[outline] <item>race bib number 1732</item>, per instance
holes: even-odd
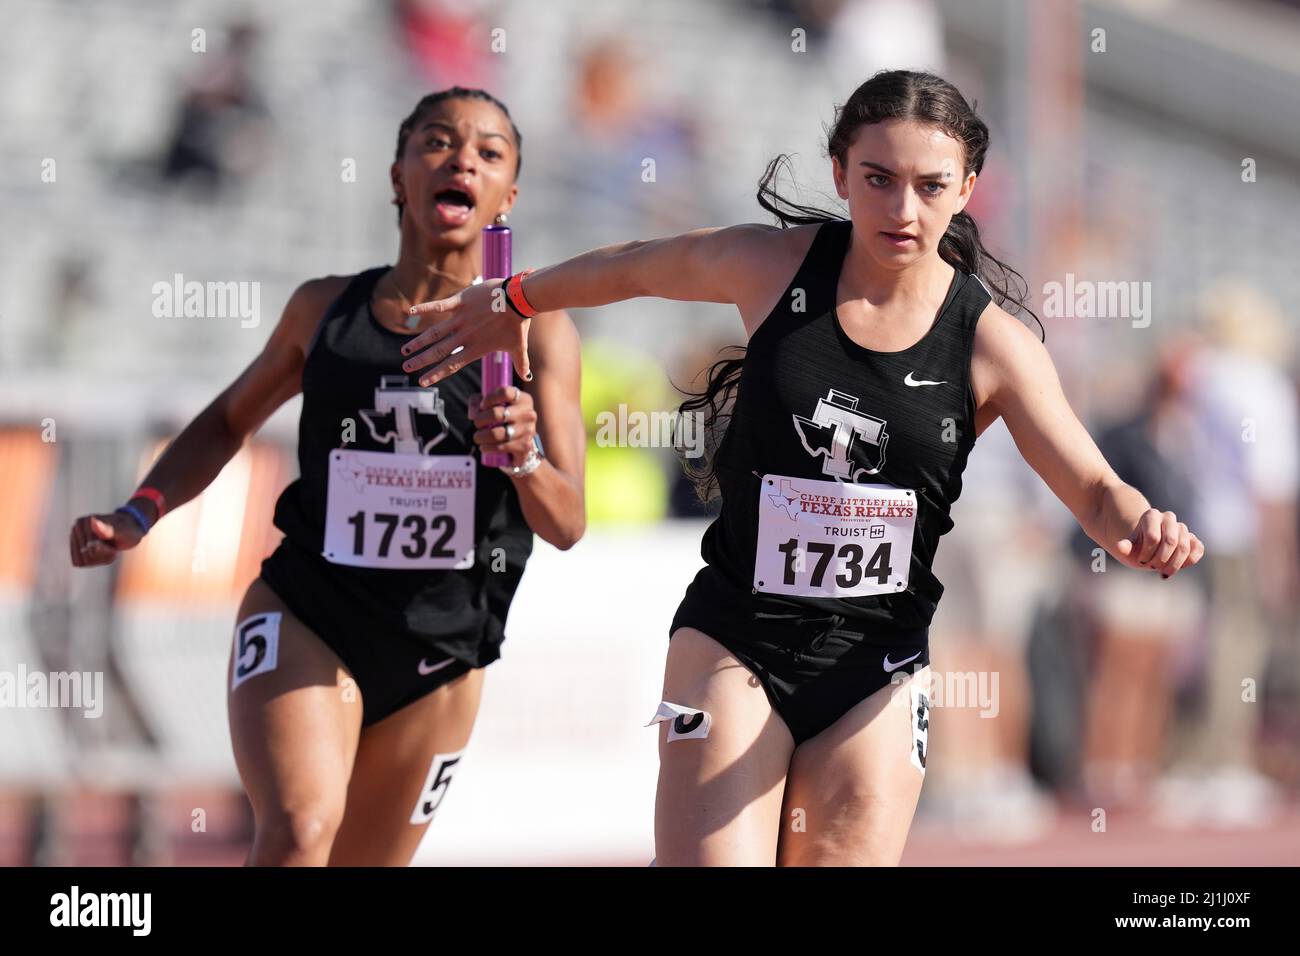
[[[907,588],[918,502],[915,491],[884,484],[847,483],[764,474],[759,491],[759,525],[753,586],[758,592],[815,597],[847,598],[900,592]]]
[[[323,556],[333,563],[365,567],[400,569],[461,569],[473,566],[476,462],[472,456],[436,455],[345,450],[337,449],[329,453],[328,494]]]

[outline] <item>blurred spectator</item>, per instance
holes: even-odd
[[[1036,609],[1051,593],[1056,575],[1057,532],[1044,519],[1056,506],[1048,488],[1024,461],[1004,423],[995,420],[978,438],[964,473],[961,494],[950,513],[955,527],[940,540],[932,569],[945,587],[931,631],[934,682],[931,753],[922,802],[926,818],[948,825],[964,837],[1018,842],[1038,836],[1051,824],[1054,813],[1052,800],[1037,788],[1028,771],[1031,709],[1037,705],[1026,669],[1026,650]]]
[[[583,50],[574,75],[573,134],[556,150],[556,185],[565,189],[564,212],[600,243],[679,232],[705,225],[712,216],[710,199],[695,169],[701,158],[697,121],[687,107],[667,101],[647,86],[643,63],[634,56],[629,40],[609,35]]]
[[[1174,650],[1189,643],[1202,620],[1204,597],[1199,569],[1188,569],[1167,580],[1150,570],[1130,569],[1099,550],[1100,546],[1078,528],[1069,542],[1076,561],[1075,585],[1081,590],[1080,603],[1088,619],[1092,665],[1087,696],[1083,750],[1083,779],[1088,805],[1115,806],[1140,803],[1147,796],[1163,762],[1173,694]],[[1128,419],[1100,430],[1095,441],[1118,477],[1141,492],[1156,509],[1175,512],[1194,532],[1202,526],[1193,508],[1193,478],[1181,449],[1186,446],[1190,431],[1189,411],[1184,402],[1189,351],[1177,342],[1159,350],[1156,365],[1137,413]]]
[[[263,160],[267,133],[264,121],[267,115],[266,103],[254,74],[253,61],[259,38],[259,28],[249,21],[233,24],[222,48],[200,54],[200,69],[181,94],[174,126],[163,155],[161,174],[166,182],[194,181],[211,196],[248,174]]]
[[[44,363],[55,366],[67,363],[69,356],[69,350],[76,335],[82,331],[79,322],[87,316],[96,296],[95,260],[80,249],[62,251],[52,265],[52,292],[48,320],[37,325],[33,331],[38,340],[28,354],[40,356]]]
[[[1171,780],[1163,801],[1167,810],[1188,819],[1202,812],[1216,819],[1260,823],[1275,804],[1275,789],[1256,769],[1261,705],[1259,697],[1275,642],[1295,642],[1294,630],[1283,632],[1282,624],[1293,620],[1297,588],[1296,496],[1300,478],[1300,429],[1295,392],[1283,372],[1291,343],[1279,308],[1252,287],[1241,282],[1221,281],[1205,293],[1198,306],[1198,325],[1204,339],[1193,360],[1186,386],[1194,421],[1187,450],[1193,470],[1194,511],[1200,524],[1194,529],[1206,547],[1202,571],[1210,591],[1207,645],[1204,649],[1204,713],[1186,758],[1190,768],[1203,776],[1198,780]]]
[[[487,4],[473,0],[394,0],[393,17],[400,34],[400,41],[422,75],[423,83],[435,89],[457,85],[494,91],[497,85],[496,63],[487,26],[481,15]]]

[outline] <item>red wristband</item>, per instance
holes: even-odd
[[[506,294],[516,311],[524,318],[531,318],[537,314],[537,310],[530,305],[524,295],[522,288],[522,278],[536,270],[530,268],[517,273],[509,278],[505,285]]]
[[[159,518],[163,515],[166,510],[165,497],[158,489],[151,487],[146,486],[138,488],[133,494],[131,498],[144,498],[151,501],[154,505]]]

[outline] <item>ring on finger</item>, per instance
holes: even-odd
[[[514,435],[514,430],[512,425],[506,422],[505,428],[506,440],[508,441],[513,439]]]

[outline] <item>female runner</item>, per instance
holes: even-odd
[[[83,516],[70,532],[75,566],[106,564],[137,543],[162,514],[196,497],[277,407],[302,390],[298,477],[277,500],[274,523],[286,536],[248,589],[238,613],[228,678],[228,709],[236,762],[255,814],[256,832],[248,864],[407,865],[446,791],[477,714],[485,666],[498,657],[507,612],[537,535],[565,550],[584,534],[584,431],[579,410],[579,342],[572,321],[561,311],[538,317],[545,331],[535,370],[481,400],[478,362],[433,389],[415,387],[401,370],[400,345],[421,325],[407,311],[413,302],[452,294],[481,278],[481,231],[489,222],[501,223],[517,197],[521,139],[504,105],[484,91],[454,87],[423,98],[400,128],[391,176],[401,233],[398,264],[310,280],[297,289],[258,359],[169,445],[133,497],[114,513]],[[472,452],[509,452],[512,468],[488,468]]]
[[[928,726],[928,627],[943,589],[930,569],[975,438],[1001,415],[1025,458],[1097,543],[1121,563],[1170,576],[1203,557],[1203,545],[1173,513],[1159,510],[1115,475],[1067,403],[1049,355],[1038,338],[997,303],[1024,307],[1009,270],[986,252],[966,207],[985,159],[989,131],[956,88],[933,74],[888,70],[862,83],[840,110],[827,144],[836,190],[848,206],[848,220],[782,200],[771,187],[780,158],[768,166],[758,201],[781,220],[781,227],[747,224],[607,246],[504,283],[514,311],[491,312],[490,299],[500,280],[413,308],[439,321],[406,344],[406,370],[424,369],[420,384],[436,383],[490,349],[509,349],[524,370],[533,311],[595,306],[639,296],[735,304],[749,339],[744,358],[715,364],[705,393],[682,406],[729,413],[722,442],[700,481],[719,486],[724,505],[702,540],[704,567],[689,587],[672,624],[665,676],[655,829],[658,864],[897,864],[924,780]]]

